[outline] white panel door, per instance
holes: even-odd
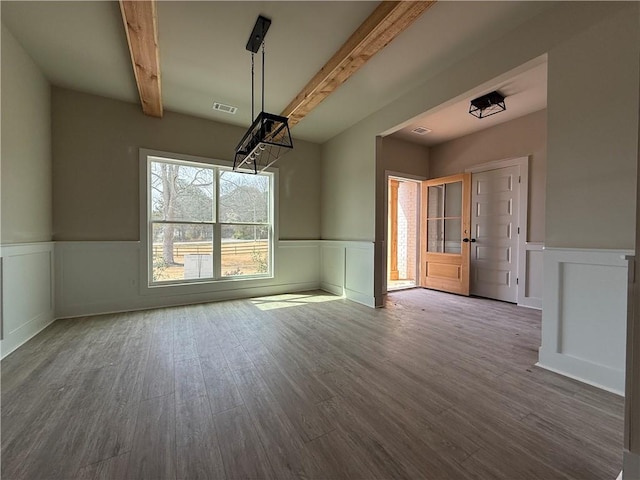
[[[472,174],[471,245],[471,294],[516,303],[517,299],[517,282],[519,219],[519,191],[520,185],[519,166],[512,166]]]

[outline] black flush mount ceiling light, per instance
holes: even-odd
[[[492,92],[472,100],[469,110],[469,113],[479,118],[484,118],[506,110],[506,106],[504,101],[505,97],[497,91],[492,91]]]
[[[252,108],[252,116],[253,122],[236,147],[233,170],[248,173],[257,173],[263,171],[274,163],[293,147],[288,121],[287,117],[264,112],[264,77],[265,55],[264,39],[272,20],[259,15],[246,46],[247,50],[251,52]],[[258,51],[262,46],[262,110],[254,120],[254,56]]]

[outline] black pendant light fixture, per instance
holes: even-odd
[[[265,52],[264,39],[272,20],[259,15],[246,46],[247,50],[251,52],[251,74],[252,84],[251,91],[252,115],[253,123],[240,141],[235,150],[233,170],[241,172],[257,174],[270,166],[291,149],[293,145],[287,117],[264,112],[264,80]],[[262,108],[258,116],[254,118],[254,56],[259,50],[262,46]]]
[[[506,110],[505,97],[497,91],[492,91],[492,92],[472,100],[470,106],[469,113],[479,118],[484,118]]]

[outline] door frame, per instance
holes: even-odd
[[[384,260],[382,267],[383,279],[382,294],[387,296],[388,290],[388,271],[387,267],[388,263],[388,247],[389,233],[388,229],[389,209],[389,180],[391,177],[413,182],[418,184],[417,202],[416,209],[416,277],[420,274],[418,269],[420,260],[419,259],[420,233],[421,229],[420,216],[422,197],[421,199],[420,182],[427,179],[423,176],[415,175],[389,170],[385,170],[384,175],[384,180],[385,184],[384,193]],[[416,278],[416,287],[419,286],[419,279]]]
[[[519,198],[519,208],[518,215],[519,219],[518,252],[516,268],[517,269],[516,276],[517,305],[527,305],[526,295],[527,277],[526,258],[527,260],[528,224],[528,196],[529,156],[525,156],[494,161],[472,166],[465,169],[465,173],[471,173],[472,177],[474,173],[478,173],[507,167],[518,166],[520,179]]]

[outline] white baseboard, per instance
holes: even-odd
[[[620,396],[624,396],[624,389],[611,388],[611,384],[618,384],[620,372],[616,370],[605,370],[596,365],[593,366],[594,370],[586,377],[584,373],[585,367],[584,362],[577,362],[574,366],[567,360],[566,356],[558,355],[554,357],[552,353],[550,356],[543,353],[540,348],[539,353],[540,359],[535,365],[541,368],[573,379],[615,394]],[[601,378],[601,381],[594,380],[594,378]],[[624,377],[622,381],[624,383]]]
[[[345,295],[344,288],[341,286],[325,282],[321,282],[320,287],[320,289],[329,293],[339,296],[343,296]]]
[[[375,299],[374,295],[369,295],[358,292],[346,288],[345,293],[346,298],[350,300],[372,308],[376,308]]]
[[[539,356],[539,366],[618,394],[623,394],[625,367],[627,300],[627,262],[622,258],[629,251],[584,249],[546,248],[544,252],[544,280],[542,328],[542,343]]]

